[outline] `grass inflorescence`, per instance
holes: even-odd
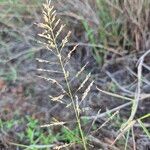
[[[39,24],[38,26],[43,29],[43,31],[39,36],[45,39],[43,43],[49,51],[50,51],[56,56],[57,60],[61,67],[62,74],[66,84],[66,89],[63,88],[62,83],[57,81],[56,79],[50,78],[40,77],[44,78],[48,81],[52,81],[53,85],[55,82],[61,89],[61,94],[56,96],[50,95],[51,100],[63,103],[63,97],[68,96],[71,102],[67,102],[66,105],[68,107],[72,107],[74,112],[81,139],[84,149],[87,150],[87,140],[82,129],[80,116],[80,112],[81,108],[80,109],[81,104],[85,99],[89,92],[94,82],[92,80],[89,84],[83,93],[79,101],[79,98],[77,94],[77,92],[81,90],[89,80],[91,75],[90,73],[86,76],[82,83],[81,83],[77,89],[72,90],[71,85],[72,80],[74,80],[74,78],[70,79],[71,71],[70,73],[66,66],[70,59],[72,52],[76,51],[77,45],[75,45],[72,50],[70,50],[67,55],[64,59],[63,53],[65,45],[68,43],[68,40],[71,34],[70,30],[65,37],[60,42],[59,37],[61,34],[65,26],[60,23],[60,19],[57,19],[56,10],[55,12],[54,8],[49,1],[47,3],[43,5],[43,16],[44,22]],[[78,72],[75,76],[75,77],[79,78],[79,76],[84,69],[86,67],[82,67]],[[43,71],[47,70],[41,69],[39,70]],[[42,62],[47,62],[47,60],[45,61]],[[58,69],[56,68],[55,72]],[[48,62],[51,63],[53,62]]]

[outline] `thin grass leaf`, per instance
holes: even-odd
[[[12,145],[19,147],[29,148],[32,149],[36,149],[34,148],[39,149],[52,148],[57,145],[51,144],[53,145],[28,145],[30,146],[21,144],[10,142],[8,141],[9,144]]]
[[[125,146],[124,150],[127,150],[128,146],[128,142],[130,133],[130,128],[127,132],[126,139]]]
[[[148,137],[150,138],[150,133],[144,125],[142,121],[139,119],[138,120],[138,121],[141,126]]]
[[[142,68],[145,57],[150,53],[150,50],[149,50],[141,56],[138,62],[138,83],[137,88],[135,94],[135,99],[134,97],[135,100],[133,102],[132,108],[130,116],[128,120],[122,127],[127,126],[128,126],[128,123],[133,120],[137,111],[139,103],[141,93],[141,89],[142,79],[141,81],[142,77]]]
[[[133,145],[133,150],[136,150],[137,149],[136,146],[135,136],[134,131],[134,127],[131,128],[132,133],[132,137]]]
[[[149,118],[150,117],[150,113],[147,114],[139,118],[141,120],[146,119],[144,118]]]

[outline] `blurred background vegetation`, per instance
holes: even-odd
[[[36,60],[36,58],[45,58],[53,60],[53,57],[46,52],[42,44],[40,44],[38,35],[41,31],[36,24],[42,21],[42,5],[45,0],[0,0],[0,148],[16,149],[51,149],[52,146],[60,145],[64,143],[79,143],[71,149],[81,149],[80,142],[77,137],[79,134],[78,128],[73,128],[72,132],[64,127],[60,128],[41,128],[40,126],[44,124],[49,123],[55,118],[62,118],[66,121],[69,120],[69,116],[70,112],[66,112],[62,106],[50,101],[48,95],[59,92],[46,82],[36,77],[42,73],[36,70],[42,66]],[[137,61],[142,55],[150,49],[150,0],[56,0],[52,0],[52,3],[57,11],[58,17],[68,26],[64,31],[64,35],[68,30],[72,30],[72,35],[70,41],[65,48],[66,52],[78,43],[78,50],[73,53],[71,65],[71,72],[76,72],[84,66],[88,62],[85,70],[85,74],[91,73],[96,85],[102,89],[112,93],[112,92],[126,97],[133,98],[137,87]],[[105,121],[112,120],[101,130],[92,135],[100,141],[92,142],[96,149],[100,148],[123,149],[130,150],[134,149],[135,145],[137,150],[145,150],[150,148],[149,117],[149,112],[150,102],[148,97],[140,104],[136,113],[136,119],[141,117],[146,116],[142,122],[136,124],[133,132],[128,133],[113,147],[109,147],[110,143],[114,140],[122,123],[126,122],[130,115],[131,107],[125,108],[118,114],[111,120],[112,113],[108,111],[125,103],[124,99],[120,101],[118,98],[99,92],[93,88],[85,105],[88,109],[88,115],[96,115],[100,108],[102,112],[106,112],[109,114],[92,125],[92,131],[98,129]],[[150,55],[145,58],[142,76],[141,97],[144,94],[148,95],[150,91]],[[85,129],[89,127],[90,121],[85,119],[83,122]],[[77,88],[79,80],[74,83],[73,89]]]

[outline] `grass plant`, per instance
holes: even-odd
[[[84,137],[84,132],[82,129],[81,121],[80,117],[80,113],[81,107],[80,109],[81,104],[85,99],[89,92],[94,82],[92,80],[86,89],[85,90],[82,96],[79,101],[78,95],[76,93],[82,89],[90,78],[91,75],[89,73],[84,80],[79,86],[77,89],[73,89],[76,91],[74,92],[72,91],[71,84],[70,84],[73,78],[70,81],[70,74],[71,74],[68,69],[67,71],[66,64],[69,62],[72,52],[76,51],[77,45],[71,50],[68,53],[65,59],[64,58],[63,53],[65,45],[68,43],[68,39],[70,36],[71,32],[69,31],[65,37],[59,43],[59,37],[62,32],[62,31],[65,26],[60,24],[60,20],[58,18],[57,20],[56,12],[50,2],[46,1],[48,2],[42,6],[44,6],[43,13],[43,15],[44,23],[39,23],[41,24],[37,25],[43,29],[43,33],[41,34],[39,34],[39,36],[45,39],[45,43],[44,43],[47,49],[53,53],[57,58],[59,65],[60,63],[61,69],[67,86],[67,90],[63,89],[62,83],[57,82],[55,79],[49,78],[45,79],[52,82],[57,84],[60,87],[62,87],[62,94],[61,92],[59,96],[50,96],[51,100],[61,102],[63,103],[63,98],[64,96],[68,96],[70,98],[70,102],[67,105],[70,107],[72,107],[75,114],[75,116],[77,124],[81,138],[84,149],[87,150],[87,141],[85,135]],[[79,76],[84,69],[83,67],[76,75],[76,77],[80,77]],[[43,62],[45,61],[44,59]],[[53,62],[48,62],[51,63]]]

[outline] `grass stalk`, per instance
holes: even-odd
[[[68,79],[67,73],[64,66],[62,59],[61,54],[58,48],[54,34],[53,30],[52,33],[52,38],[56,49],[58,58],[63,72],[65,81],[66,81],[68,92],[72,103],[76,118],[78,126],[82,141],[83,145],[85,150],[87,150],[86,141],[86,139],[85,139],[81,125],[81,121],[79,117],[78,113],[74,100],[72,92],[70,86]]]
[[[65,80],[65,82],[67,86],[67,92],[72,104],[76,119],[79,130],[79,131],[81,138],[84,149],[85,150],[87,150],[87,144],[86,139],[83,132],[81,125],[81,122],[79,114],[80,114],[78,108],[80,106],[76,106],[76,103],[75,103],[73,94],[71,90],[71,86],[68,77],[68,72],[65,68],[65,65],[62,59],[62,55],[61,51],[62,51],[65,45],[68,41],[68,38],[70,34],[70,32],[68,32],[67,36],[62,40],[62,44],[59,46],[57,43],[57,39],[62,30],[64,26],[60,26],[60,27],[56,34],[54,30],[58,24],[56,23],[60,21],[58,20],[56,20],[56,15],[55,11],[49,2],[47,2],[44,6],[43,13],[45,22],[40,24],[42,25],[40,27],[44,29],[45,33],[41,34],[40,33],[41,37],[46,37],[48,41],[47,45],[50,45],[47,47],[51,47],[53,50],[51,51],[55,51],[55,53],[61,67],[62,73],[63,71],[63,76]]]

